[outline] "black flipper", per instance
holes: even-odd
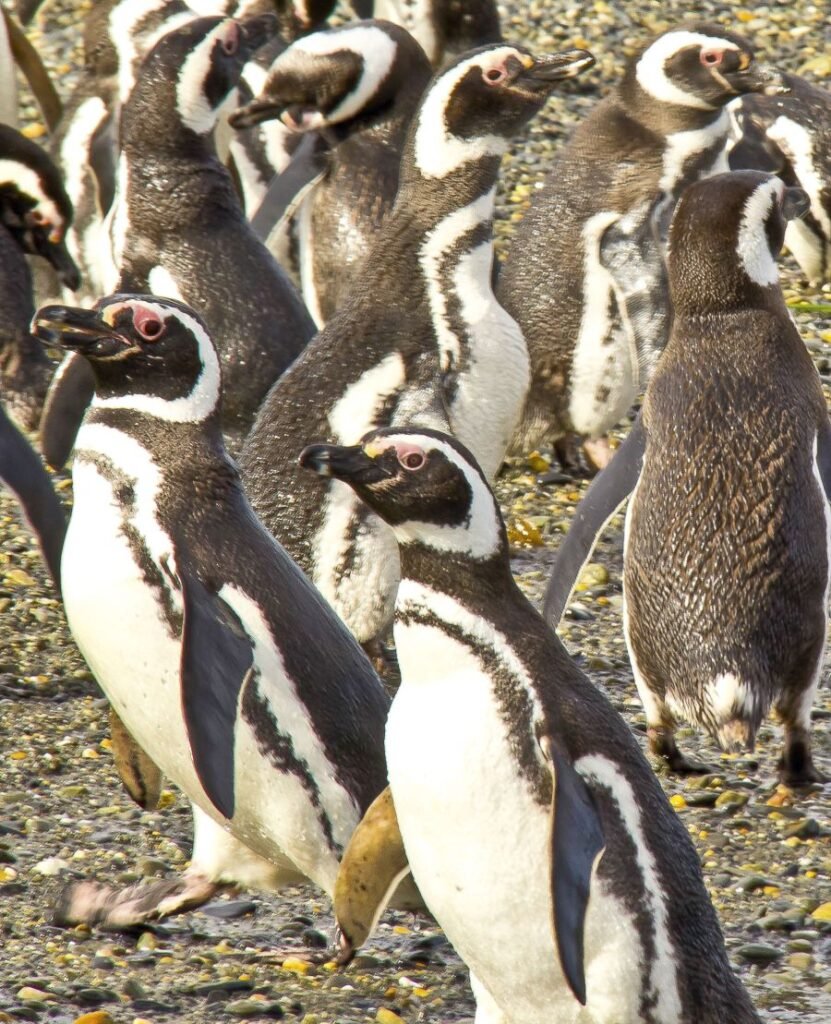
[[[558,625],[583,566],[589,558],[598,537],[606,523],[635,487],[641,472],[646,439],[646,434],[640,412],[629,434],[608,465],[595,479],[577,508],[569,531],[558,551],[544,600],[544,617],[554,628]]]
[[[5,20],[11,51],[15,62],[26,78],[32,93],[35,97],[50,131],[54,131],[61,119],[63,110],[61,99],[37,50],[5,8],[0,3],[0,16]]]
[[[98,208],[102,217],[108,213],[114,200],[116,183],[118,150],[116,121],[112,113],[106,113],[93,134],[89,151],[89,161],[95,180]]]
[[[566,755],[559,751],[547,737],[542,737],[541,746],[550,763],[553,779],[551,883],[553,907],[553,925],[561,967],[574,996],[582,1005],[586,1005],[586,986],[584,964],[584,927],[594,864],[606,846],[601,823],[589,788]]]
[[[307,133],[293,153],[291,161],[284,170],[273,178],[260,205],[251,218],[251,226],[258,238],[265,243],[273,230],[284,218],[292,213],[307,192],[323,175],[327,168],[328,148],[322,138],[315,133]]]
[[[64,468],[71,454],[80,426],[86,411],[94,395],[94,377],[88,361],[77,353],[72,353],[64,359],[53,378],[48,391],[41,416],[39,433],[42,453],[47,464],[54,469]]]
[[[817,451],[816,455],[818,470],[827,501],[831,502],[831,421],[826,417],[819,428],[817,438]]]
[[[50,479],[36,453],[0,407],[0,479],[16,494],[26,517],[36,534],[45,560],[56,586],[60,592],[60,558],[66,530],[65,516]]]
[[[236,614],[225,601],[192,574],[179,568],[178,573],[183,593],[184,615],[182,643],[181,684],[183,712],[196,772],[209,799],[225,818],[233,818],[235,804],[234,783],[234,737],[239,694],[253,668],[253,645]]]

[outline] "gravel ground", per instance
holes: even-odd
[[[59,929],[50,924],[50,908],[66,880],[93,876],[122,883],[183,868],[190,848],[188,803],[174,790],[165,790],[159,811],[143,814],[125,796],[113,768],[107,736],[106,706],[67,632],[63,613],[10,499],[0,495],[0,930],[0,1019],[67,1022],[211,1021],[284,1016],[310,1024],[332,1022],[460,1021],[473,1015],[465,970],[432,922],[409,915],[389,913],[361,956],[345,971],[336,970],[326,951],[333,924],[328,900],[310,887],[290,890],[280,898],[233,893],[201,911],[130,936]],[[723,756],[697,733],[680,733],[686,750],[717,765],[717,774],[682,782],[664,775],[661,780],[700,852],[710,892],[721,918],[733,962],[767,1022],[818,1024],[831,1020],[831,857],[828,788],[799,796],[777,786],[775,768],[782,731],[773,721],[763,728],[753,757]],[[505,34],[539,50],[586,45],[598,56],[598,68],[553,100],[506,164],[497,231],[502,246],[564,132],[597,100],[636,41],[687,14],[682,2],[572,3],[562,0],[505,5]],[[621,518],[616,519],[601,542],[561,633],[566,644],[641,737],[646,729],[623,642],[620,618]],[[515,572],[530,598],[539,600],[555,550],[585,485],[542,486],[537,476],[547,468],[546,452],[513,462],[497,486],[515,546]],[[775,65],[830,80],[831,34],[825,4],[791,1],[752,8],[706,1],[699,14],[745,32]],[[67,89],[77,62],[78,25],[89,4],[61,0],[48,7],[31,33]],[[831,386],[831,288],[813,294],[801,284],[794,264],[785,261],[786,296],[793,302],[826,303],[825,313],[796,311],[796,318],[821,373]],[[815,702],[815,736],[819,765],[831,772],[831,691],[825,686]],[[29,132],[38,136],[37,114],[28,107]],[[70,483],[58,477],[57,484],[69,505]]]

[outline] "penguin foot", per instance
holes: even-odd
[[[778,763],[780,781],[788,787],[796,789],[826,784],[830,781],[829,776],[822,772],[815,766],[810,750],[802,740],[788,744]]]
[[[708,763],[691,758],[680,751],[672,734],[663,729],[648,728],[649,749],[653,755],[663,760],[669,770],[678,775],[702,774],[710,774],[716,772],[716,768]]]
[[[583,441],[583,451],[587,461],[592,468],[598,472],[603,470],[611,460],[614,453],[610,446],[608,437],[604,436],[596,439],[588,438]]]
[[[129,929],[201,906],[216,894],[220,886],[201,875],[187,874],[180,878],[160,880],[149,883],[139,883],[120,889],[94,882],[73,883],[64,888],[53,911],[53,923],[63,928],[83,924],[114,930]]]

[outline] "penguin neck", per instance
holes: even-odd
[[[480,559],[473,558],[467,553],[441,550],[422,543],[414,542],[399,545],[402,584],[407,581],[440,591],[460,600],[466,595],[476,594],[477,603],[520,599],[524,600],[512,576],[507,541],[503,533],[500,546],[496,553],[489,557]]]
[[[691,274],[685,278],[681,267],[670,277],[683,282],[681,286],[670,286],[670,295],[673,311],[674,325],[679,327],[684,320],[697,320],[705,317],[744,314],[750,311],[769,314],[774,317],[790,320],[790,315],[778,281],[768,286],[762,286],[752,281],[738,269],[731,273],[729,268],[721,267],[724,273],[704,276]]]
[[[634,69],[631,69],[619,86],[617,93],[621,107],[629,115],[650,131],[659,136],[665,137],[682,133],[706,130],[716,125],[724,116],[724,108],[704,109],[696,107],[688,107],[660,101],[646,92],[636,79]],[[725,137],[727,128],[725,120]]]
[[[411,85],[393,96],[391,100],[359,114],[342,124],[336,124],[327,129],[339,144],[357,137],[364,141],[390,145],[400,151],[410,122],[420,100],[420,91]],[[424,85],[429,76],[424,75]]]

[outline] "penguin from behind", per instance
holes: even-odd
[[[807,194],[761,172],[743,171],[719,175],[691,186],[681,198],[669,232],[669,270],[674,316],[671,338],[645,396],[642,412],[629,436],[584,497],[557,558],[546,598],[545,615],[555,625],[599,529],[629,494],[624,546],[624,630],[636,683],[646,712],[650,749],[676,771],[707,770],[681,754],[674,737],[675,721],[682,717],[707,730],[724,748],[752,747],[760,722],[774,706],[786,730],[780,766],[783,781],[794,786],[823,780],[811,757],[811,709],[824,658],[831,563],[831,426],[818,374],[784,303],[776,263],[788,221],[810,208]]]
[[[272,64],[259,96],[230,116],[231,124],[245,128],[277,117],[292,133],[323,132],[327,145],[323,174],[292,213],[297,267],[304,299],[319,328],[327,321],[356,286],[356,274],[392,206],[398,187],[400,159],[407,128],[432,73],[425,54],[407,31],[391,23],[366,20],[306,36],[285,50]]]
[[[730,122],[724,106],[739,93],[781,87],[780,77],[755,61],[748,42],[718,26],[696,24],[669,30],[648,43],[628,61],[621,82],[595,107],[555,156],[544,183],[518,227],[498,280],[497,297],[522,327],[531,358],[532,384],[514,447],[521,451],[574,434],[590,440],[586,451],[598,467],[608,460],[608,448],[598,440],[624,417],[646,385],[667,339],[669,316],[663,246],[673,205],[689,182],[727,167],[724,152]]]
[[[732,971],[694,847],[624,721],[576,665],[513,580],[504,523],[486,478],[467,449],[446,434],[431,430],[390,428],[371,432],[356,446],[312,445],[300,456],[303,466],[349,485],[394,530],[402,566],[393,626],[402,677],[385,729],[390,790],[409,866],[428,907],[470,970],[478,1020],[492,1024],[536,1024],[547,1019],[570,1024],[640,1024],[644,1021],[759,1024],[748,995]]]
[[[731,104],[731,114],[739,136],[729,155],[730,169],[758,169],[777,173],[788,185],[804,188],[811,200],[810,210],[802,217],[789,222],[784,240],[809,281],[817,284],[831,277],[831,92],[797,75],[782,74],[789,93],[775,96],[747,95]]]
[[[118,295],[100,301],[95,310],[48,306],[37,314],[35,330],[45,343],[81,353],[95,374],[96,391],[79,433],[73,467],[74,504],[60,565],[64,602],[71,633],[114,709],[138,747],[193,801],[196,832],[192,866],[174,895],[161,887],[138,895],[84,890],[65,899],[61,914],[121,923],[208,897],[221,881],[275,888],[305,876],[331,894],[340,857],[358,820],[387,782],[382,747],[388,700],[361,649],[316,590],[254,516],[242,489],[236,465],[226,454],[220,429],[220,363],[205,323],[188,306],[152,296]]]

